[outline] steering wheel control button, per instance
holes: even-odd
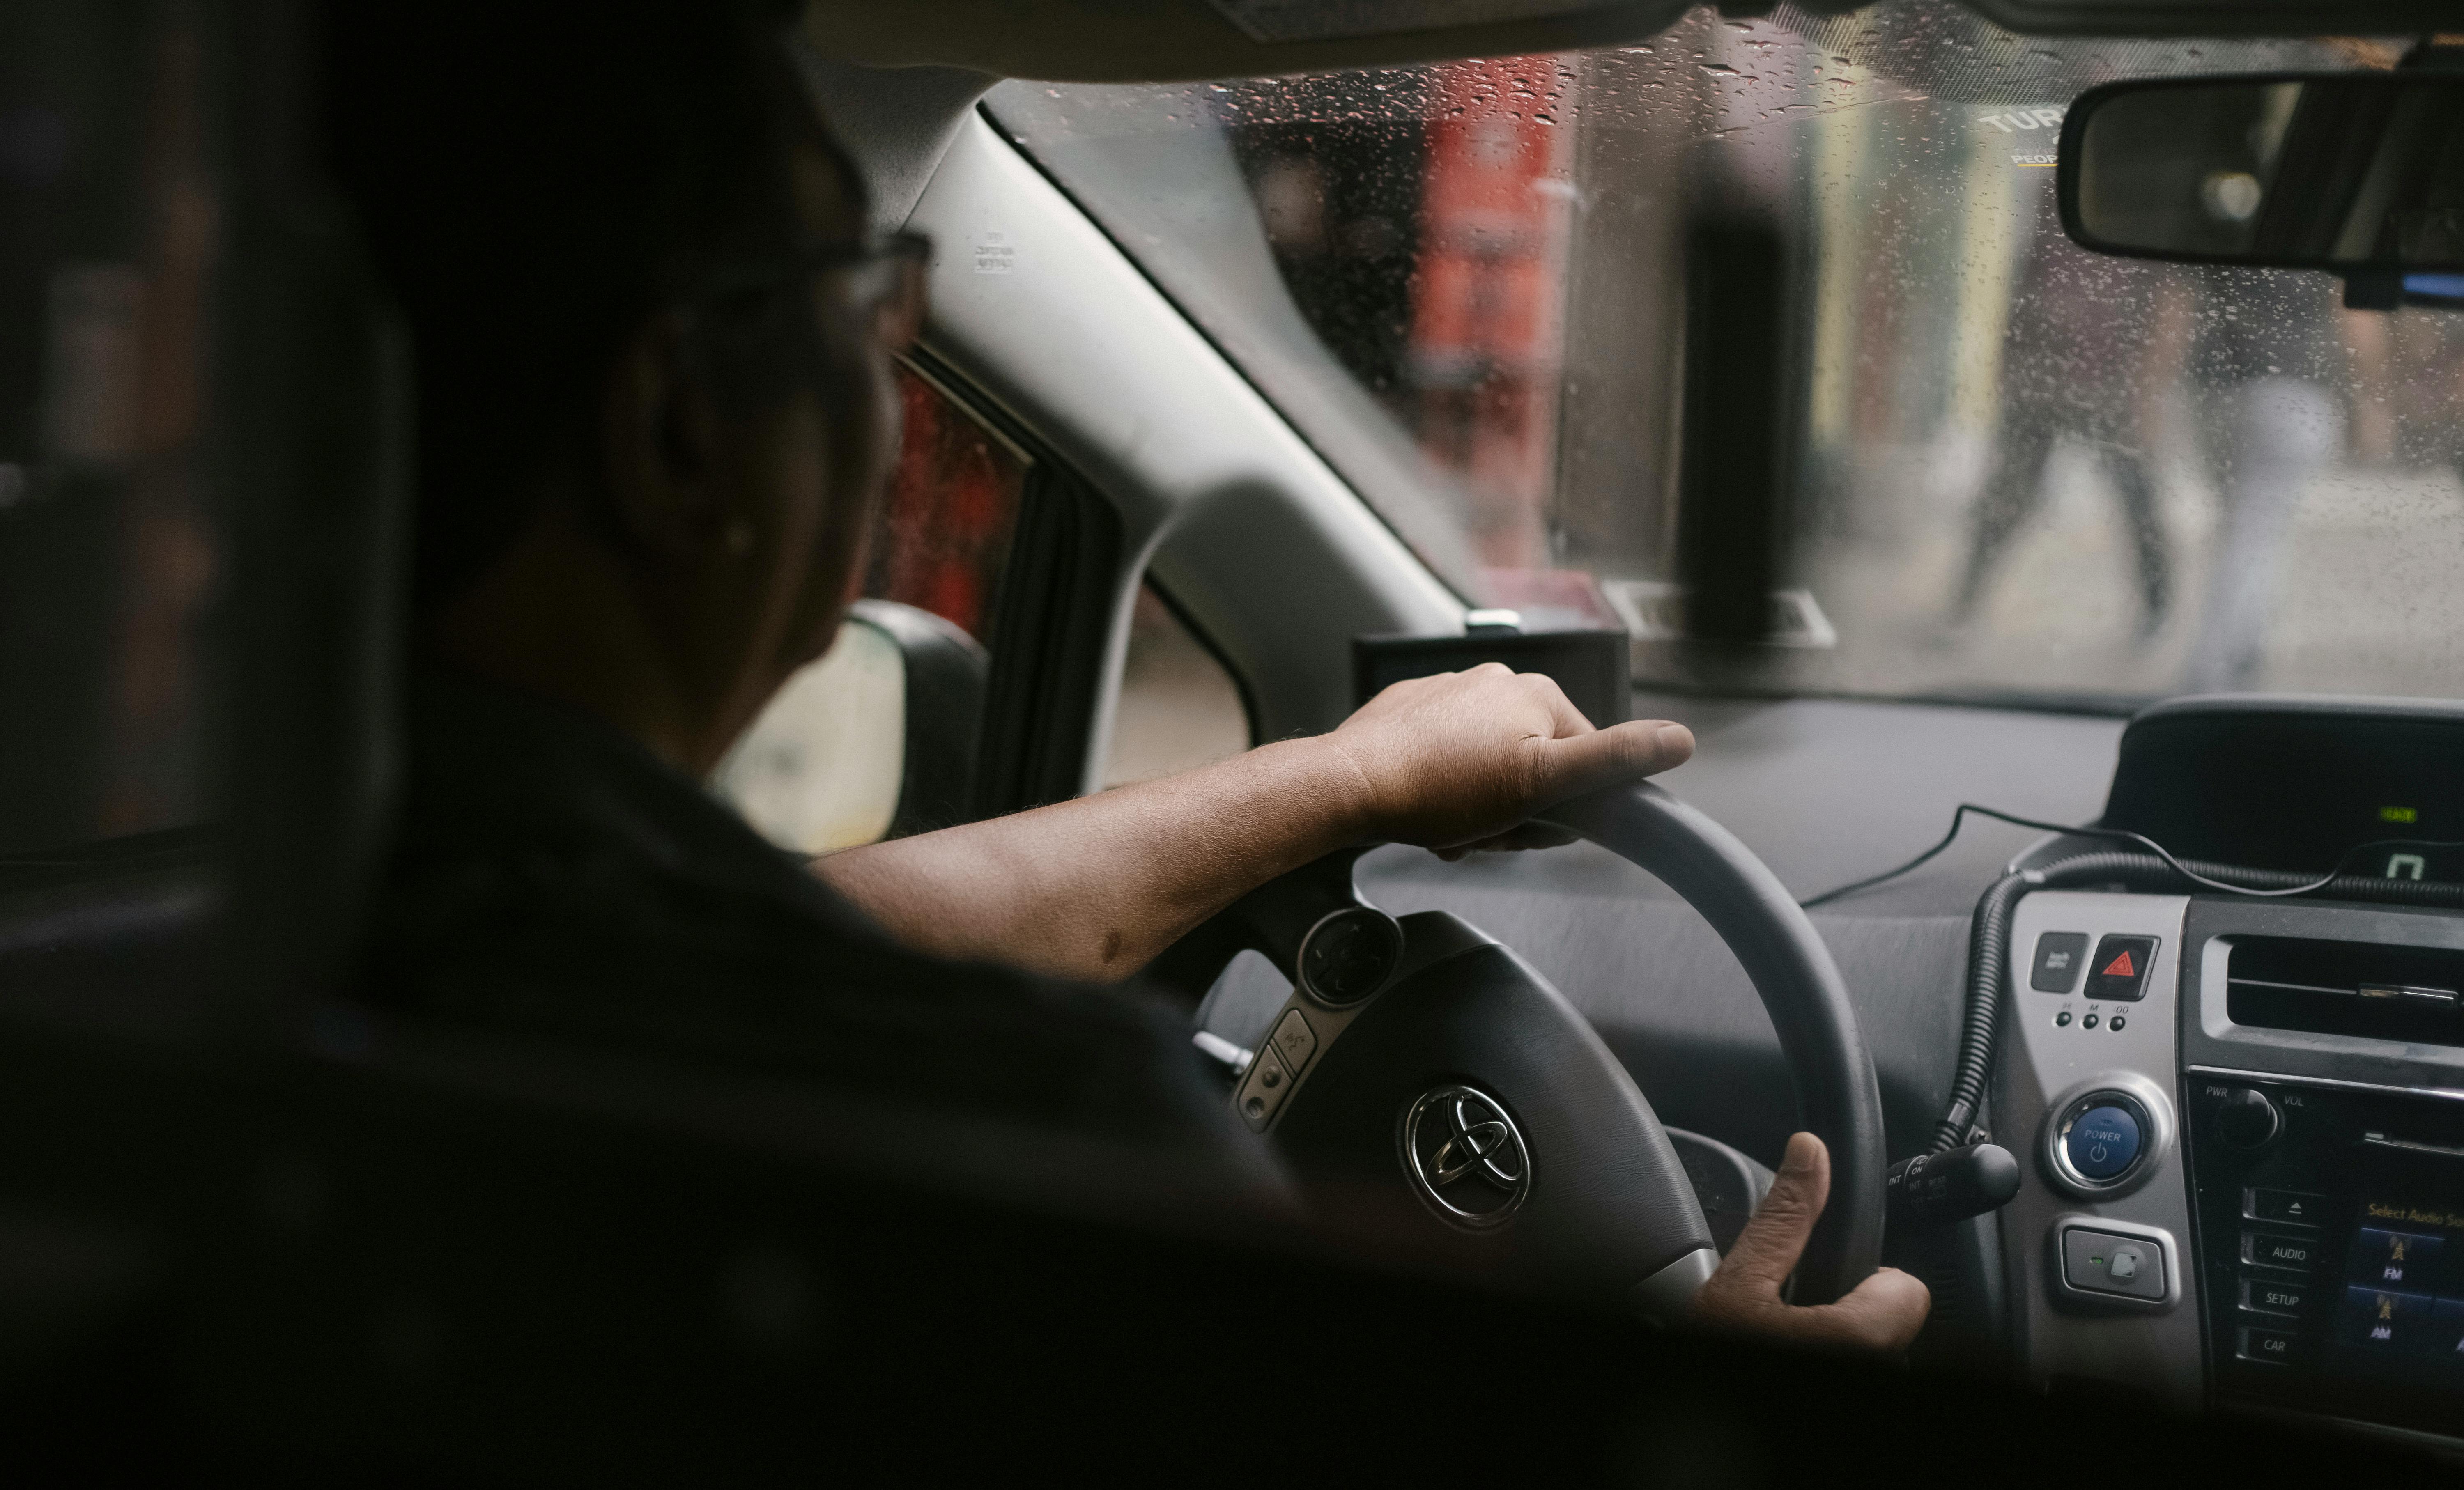
[[[1356,1003],[1382,989],[1400,962],[1404,938],[1398,924],[1383,911],[1365,906],[1354,906],[1330,913],[1309,931],[1296,959],[1302,987],[1320,1003],[1337,1007]]]
[[[2245,1190],[2244,1216],[2256,1220],[2304,1227],[2316,1227],[2326,1208],[2326,1196],[2311,1193],[2256,1187]]]
[[[2136,1001],[2144,997],[2145,981],[2156,953],[2159,939],[2151,936],[2103,935],[2089,961],[2084,997],[2101,1001]]]
[[[2138,1159],[2143,1140],[2142,1127],[2136,1115],[2119,1106],[2105,1105],[2091,1107],[2074,1119],[2062,1142],[2071,1166],[2081,1177],[2098,1182],[2112,1181],[2130,1170]]]
[[[1450,1084],[1428,1090],[1406,1110],[1402,1133],[1403,1163],[1414,1189],[1442,1218],[1461,1226],[1482,1229],[1508,1220],[1529,1193],[1532,1164],[1521,1133],[1503,1105],[1487,1094],[1468,1085]]]
[[[2035,991],[2066,995],[2077,986],[2088,947],[2088,934],[2080,932],[2049,931],[2040,935],[2036,943],[2031,975],[2031,987]]]
[[[2246,1263],[2308,1273],[2316,1263],[2318,1243],[2315,1238],[2245,1230],[2241,1235],[2240,1259]]]
[[[1302,1013],[1296,1009],[1287,1012],[1277,1026],[1272,1039],[1272,1045],[1289,1070],[1295,1074],[1305,1069],[1317,1045],[1316,1037]]]
[[[2148,1301],[2161,1301],[2167,1296],[2166,1259],[2162,1245],[2152,1239],[2099,1232],[2076,1226],[2063,1231],[2061,1255],[2065,1280],[2074,1289]]]
[[[2240,1282],[2239,1306],[2247,1312],[2286,1317],[2299,1316],[2310,1302],[2312,1290],[2308,1283],[2258,1276],[2245,1275]]]
[[[2237,1332],[2235,1356],[2244,1361],[2288,1366],[2295,1355],[2299,1337],[2289,1332],[2243,1326]]]
[[[1271,1122],[1293,1086],[1293,1076],[1272,1046],[1259,1053],[1236,1099],[1237,1110],[1252,1129],[1263,1131]]]
[[[2216,1105],[2215,1113],[2219,1135],[2230,1148],[2254,1152],[2273,1142],[2282,1128],[2281,1113],[2265,1094],[2255,1088],[2238,1086],[2230,1092]]]

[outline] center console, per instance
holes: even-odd
[[[2464,918],[2448,911],[2198,901],[2187,914],[2181,1077],[2211,1390],[2220,1398],[2450,1434],[2464,1426]]]
[[[1994,1106],[1998,1139],[2031,1160],[2021,1193],[2003,1214],[2005,1265],[2026,1368],[2045,1387],[2128,1393],[2141,1403],[2276,1410],[2464,1438],[2464,911],[2302,898],[2129,894],[2117,890],[2029,893],[2013,915]],[[2187,856],[2316,869],[2366,859],[2369,873],[2413,881],[2444,878],[2439,842],[2464,838],[2464,799],[2450,802],[2369,764],[2372,733],[2418,777],[2431,751],[2447,796],[2464,790],[2464,711],[2390,706],[2354,711],[2333,731],[2326,708],[2292,708],[2289,734],[2269,718],[2220,719],[2220,709],[2171,712],[2171,776],[2159,751],[2125,752],[2106,822],[2139,826]],[[2222,740],[2246,758],[2290,738],[2308,750],[2330,736],[2356,771],[2383,784],[2345,789],[2378,821],[2337,829],[2302,819],[2264,834],[2249,826],[2263,801],[2181,803],[2226,781]],[[2196,827],[2221,814],[2246,843],[2200,844]],[[2282,783],[2295,778],[2290,756],[2270,775],[2242,758],[2233,771]],[[2422,845],[2377,838],[2396,822],[2420,834]]]

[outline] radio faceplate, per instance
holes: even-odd
[[[2195,1067],[2185,1076],[2187,1155],[2192,1178],[2201,1303],[2213,1391],[2219,1398],[2451,1434],[2464,1418],[2464,1100]]]

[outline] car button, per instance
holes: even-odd
[[[1271,1041],[1290,1071],[1297,1074],[1305,1068],[1315,1048],[1316,1037],[1300,1010],[1294,1009],[1287,1012],[1276,1028]]]
[[[2118,1106],[2097,1106],[2079,1115],[2063,1139],[2067,1160],[2079,1175],[2091,1182],[2114,1179],[2131,1168],[2139,1155],[2142,1139],[2138,1119]]]
[[[2240,1282],[2240,1306],[2246,1311],[2280,1315],[2298,1315],[2309,1301],[2311,1289],[2308,1283],[2246,1275]]]
[[[2315,1226],[2325,1206],[2325,1196],[2310,1193],[2254,1187],[2245,1192],[2245,1215],[2254,1219],[2301,1226]]]
[[[2040,935],[2036,944],[2031,976],[2031,987],[2037,992],[2067,993],[2078,984],[2080,967],[2088,947],[2088,934],[2079,932],[2048,931]]]
[[[2313,1266],[2317,1245],[2315,1238],[2283,1236],[2246,1230],[2241,1236],[2241,1260],[2248,1263],[2303,1271],[2307,1271]]]
[[[2352,1252],[2349,1278],[2351,1282],[2384,1287],[2419,1286],[2422,1279],[2435,1261],[2444,1242],[2442,1238],[2363,1226],[2360,1230]]]
[[[2245,1326],[2238,1330],[2236,1354],[2241,1360],[2273,1364],[2288,1364],[2295,1354],[2299,1336],[2285,1331]]]
[[[2144,997],[2145,979],[2157,950],[2158,938],[2147,936],[2107,935],[2101,938],[2088,965],[2088,979],[2082,995],[2092,1000],[2135,1001]]]

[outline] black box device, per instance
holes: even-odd
[[[1525,632],[1505,627],[1477,626],[1460,636],[1368,636],[1353,639],[1355,703],[1365,703],[1389,685],[1408,678],[1463,670],[1493,660],[1518,671],[1543,673],[1556,681],[1572,702],[1596,728],[1626,721],[1632,710],[1628,638],[1624,632],[1599,629]]]

